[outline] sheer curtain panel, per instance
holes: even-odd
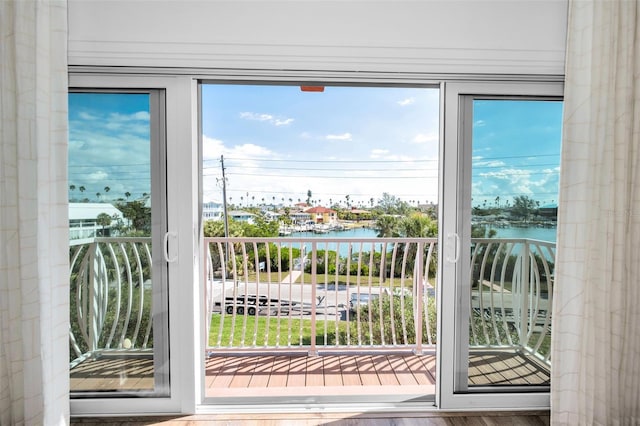
[[[554,424],[589,425],[634,425],[640,423],[640,89],[640,9],[637,1],[594,1],[576,0],[569,3],[569,17],[558,239],[552,345],[552,420]]]
[[[39,424],[50,425],[65,424],[69,422],[68,341],[69,330],[67,165],[67,1],[49,0],[1,0],[0,5],[0,112],[1,116],[0,165],[0,424]]]

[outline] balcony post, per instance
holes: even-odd
[[[100,275],[100,268],[98,252],[98,243],[94,241],[95,242],[90,243],[89,272],[90,281],[88,284],[89,296],[89,319],[88,323],[89,327],[89,342],[87,342],[89,352],[93,352],[97,350],[98,338],[98,319],[99,303],[98,299]]]
[[[520,320],[519,341],[520,347],[524,347],[526,344],[525,340],[528,333],[528,320],[529,296],[528,298],[530,283],[530,252],[529,243],[526,239],[523,244],[521,269],[520,313]]]
[[[416,285],[417,289],[416,302],[417,302],[415,315],[416,339],[416,353],[421,355],[423,350],[422,345],[423,326],[424,296],[424,281],[423,283],[424,272],[423,268],[424,264],[423,254],[424,250],[423,243],[418,241],[417,246],[416,259],[417,265],[416,271],[413,273],[417,275]]]
[[[312,356],[318,355],[316,344],[316,337],[317,333],[316,322],[317,280],[317,243],[312,241],[311,246],[311,293],[312,291],[311,300],[311,333],[310,352]],[[302,273],[304,275],[304,255],[303,257],[303,261],[301,265]]]

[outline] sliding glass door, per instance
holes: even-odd
[[[89,397],[159,396],[169,395],[168,330],[168,313],[166,263],[162,255],[162,237],[166,231],[164,176],[164,100],[162,91],[77,91],[69,94],[69,245],[70,267],[70,381],[72,398]]]
[[[444,215],[446,233],[443,284],[443,303],[455,308],[443,314],[443,336],[452,335],[442,349],[452,357],[443,356],[441,371],[452,379],[447,384],[443,375],[442,407],[545,407],[548,403],[551,364],[550,349],[552,291],[554,283],[555,240],[562,115],[561,86],[526,84],[450,85],[447,97],[449,110],[456,118],[455,123],[447,123],[445,139],[445,157],[450,161],[449,166],[457,171],[444,185],[451,197],[445,197],[445,211],[451,211],[451,215]]]

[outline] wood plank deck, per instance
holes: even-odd
[[[381,354],[357,355],[292,356],[278,355],[211,356],[206,359],[205,374],[206,397],[263,396],[267,389],[270,396],[285,395],[372,395],[393,393],[426,395],[435,393],[435,355],[415,355]],[[153,391],[153,360],[149,358],[118,357],[106,357],[86,361],[72,369],[70,375],[72,392],[99,391]],[[520,354],[511,352],[485,352],[471,353],[469,367],[469,386],[504,385],[548,385],[550,381],[550,371]]]
[[[331,355],[310,357],[304,356],[220,356],[209,357],[206,361],[206,397],[261,396],[268,390],[268,395],[304,395],[383,394],[391,392],[435,394],[435,364],[433,355],[418,356],[380,355]],[[246,386],[228,386],[227,383],[246,383]],[[232,364],[233,368],[226,368]]]

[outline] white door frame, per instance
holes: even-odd
[[[166,130],[166,211],[168,242],[168,257],[173,261],[168,264],[169,300],[169,343],[170,393],[168,397],[127,397],[79,398],[70,400],[71,416],[127,414],[193,413],[200,398],[198,394],[202,356],[201,345],[202,337],[198,331],[200,312],[196,300],[202,300],[199,296],[199,257],[197,219],[197,190],[198,186],[197,165],[197,108],[196,83],[193,78],[183,77],[136,75],[120,75],[108,73],[73,73],[69,74],[69,87],[97,91],[109,89],[155,89],[164,91],[166,106],[165,122],[159,125]]]
[[[549,392],[528,392],[516,389],[512,392],[493,392],[489,389],[480,393],[466,393],[468,360],[468,310],[470,293],[469,264],[464,259],[470,259],[470,231],[469,227],[471,216],[471,137],[472,119],[469,99],[494,96],[540,98],[560,98],[563,93],[563,84],[550,82],[456,82],[446,83],[442,111],[444,121],[441,144],[441,202],[440,213],[442,230],[440,234],[442,249],[438,265],[442,265],[439,286],[439,323],[437,352],[439,361],[437,379],[437,404],[440,409],[453,410],[510,409],[547,409],[550,405]]]

